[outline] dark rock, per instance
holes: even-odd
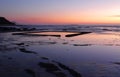
[[[81,33],[69,34],[65,36],[67,37],[72,37],[85,34],[92,33],[90,32],[79,32]]]
[[[20,48],[19,50],[22,52],[26,53],[30,53],[37,54],[36,52],[26,50],[25,48]]]
[[[11,58],[13,57],[8,57],[9,60],[13,59]]]
[[[75,46],[91,46],[93,44],[72,44]]]
[[[0,26],[0,32],[10,32],[13,31],[11,32],[16,31],[21,31],[19,27],[15,26]]]
[[[15,23],[9,21],[5,18],[4,17],[0,17],[0,25],[15,25]]]
[[[25,35],[25,33],[12,33],[12,35]]]
[[[61,72],[54,72],[54,74],[58,77],[67,77],[65,73]]]
[[[20,45],[20,46],[25,44],[23,43],[19,43],[15,45]]]
[[[62,69],[67,70],[70,68],[58,62],[57,63]]]
[[[49,72],[53,73],[55,71],[59,71],[60,69],[55,65],[51,63],[47,63],[39,62],[39,64],[38,65],[46,69],[47,72]]]
[[[35,72],[33,70],[29,69],[25,69],[26,72],[33,77],[36,77]]]
[[[120,65],[120,62],[114,62],[114,64]]]
[[[40,57],[45,60],[49,60],[49,59],[45,57]]]
[[[56,77],[67,77],[66,74],[61,71],[56,65],[51,63],[47,63],[39,62],[39,66],[43,67],[43,69],[44,67],[46,71],[54,75],[56,75]]]
[[[24,33],[20,32],[22,33],[14,33],[11,35],[21,35],[34,36],[49,36],[58,37],[62,37],[59,35],[52,35],[40,34],[36,34],[26,33],[28,32]],[[24,29],[26,30],[22,30],[25,31],[30,31],[28,29]]]
[[[58,62],[57,63],[62,69],[67,70],[68,70],[70,74],[74,77],[82,77],[81,74],[72,69],[71,69],[68,67]]]

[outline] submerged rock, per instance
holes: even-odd
[[[9,61],[10,60],[14,59],[12,57],[8,57]]]
[[[120,65],[120,62],[114,62],[114,64]]]
[[[91,46],[93,44],[73,44],[73,46]]]
[[[26,50],[25,48],[20,48],[19,50],[22,52],[26,53],[30,53],[37,54],[36,52]]]
[[[51,63],[47,63],[39,62],[39,66],[44,67],[45,68],[47,72],[59,71],[60,69],[55,65]]]
[[[85,34],[92,33],[90,32],[79,32],[81,33],[69,34],[64,37],[72,37]]]
[[[68,73],[65,72],[64,71],[68,71],[70,75],[71,75],[72,77],[82,77],[81,74],[76,71],[68,67],[69,67],[59,62],[57,62],[53,60],[50,62],[49,60],[48,62],[40,62],[38,63],[39,66],[44,68],[48,72],[57,76],[57,77],[67,77],[68,76]],[[43,58],[45,58],[45,60],[49,58],[44,57]],[[64,70],[64,71],[63,70]]]
[[[52,63],[49,63],[39,62],[38,66],[39,65],[41,67],[45,68],[46,71],[52,74],[56,75],[56,77],[67,77],[65,73],[62,72],[59,68],[59,67]]]
[[[41,57],[41,59],[48,60],[50,59],[46,57]]]
[[[20,46],[25,44],[23,43],[18,43],[15,45],[20,45]]]
[[[36,77],[35,72],[33,70],[29,69],[25,69],[26,72],[33,77]]]
[[[61,63],[57,62],[57,63],[62,69],[67,70],[68,70],[70,74],[74,77],[82,77],[81,74],[70,68],[66,66]]]

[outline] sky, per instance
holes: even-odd
[[[120,0],[0,0],[0,16],[5,17],[10,20],[15,22],[19,24],[120,24]]]

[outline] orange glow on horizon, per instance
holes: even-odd
[[[19,24],[54,24],[120,24],[120,0],[85,0],[58,0],[53,1],[49,0],[22,0],[16,1],[18,0],[13,0],[13,2],[4,0],[0,3],[3,8],[1,8],[0,7],[1,11],[0,15],[5,17],[11,20],[12,21],[14,21]],[[6,6],[6,3],[8,3],[8,6]]]
[[[22,18],[16,19],[16,22],[24,23],[37,24],[45,24],[43,23],[48,24],[120,24],[120,18],[108,17],[104,17],[103,18],[101,17],[102,18],[98,17],[100,18],[95,17],[97,18],[93,17],[84,17],[78,18],[80,17],[76,18],[78,17],[57,17],[45,18],[40,17],[38,18],[39,17],[35,18],[30,17],[32,18]]]
[[[80,11],[76,12],[71,12],[69,13],[63,12],[60,14],[59,12],[58,14],[54,13],[45,15],[35,15],[37,16],[32,15],[21,18],[22,17],[18,17],[14,20],[17,22],[22,23],[37,24],[120,24],[120,17],[112,17],[109,15],[115,15],[114,13],[108,14],[105,12],[109,12],[111,11],[100,12],[94,11],[94,13],[93,13],[89,11],[85,12],[87,11],[81,13]]]

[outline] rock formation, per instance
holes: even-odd
[[[15,25],[15,23],[11,22],[4,17],[0,17],[0,25]]]

